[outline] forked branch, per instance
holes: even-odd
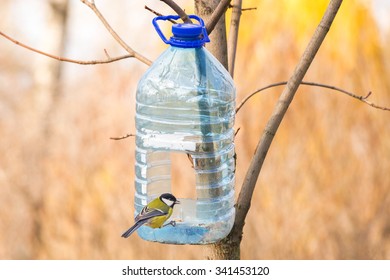
[[[246,216],[250,207],[252,195],[262,166],[268,151],[279,126],[289,106],[292,101],[297,90],[314,58],[326,36],[343,0],[331,0],[320,23],[317,27],[314,34],[309,43],[292,75],[282,93],[270,119],[267,124],[265,129],[259,142],[254,156],[249,167],[241,190],[237,202],[237,209],[233,233],[241,238],[244,224]]]
[[[258,146],[247,173],[237,202],[237,212],[235,221],[236,233],[241,236],[246,216],[249,209],[254,188],[263,163],[270,146],[280,124],[301,82],[326,36],[343,0],[331,0],[320,23],[317,27],[314,34],[309,43],[293,73],[282,93],[271,117],[267,124],[262,136],[258,144]]]
[[[83,3],[89,7],[97,16],[103,24],[105,27],[113,37],[131,56],[148,65],[151,65],[152,63],[151,61],[139,53],[134,50],[128,45],[126,43],[115,31],[110,25],[102,14],[99,10],[95,4],[94,0],[79,0]]]

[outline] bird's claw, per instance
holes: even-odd
[[[168,223],[162,226],[165,227],[169,225],[173,226],[174,228],[176,225],[176,221],[172,221],[174,220],[171,221]]]

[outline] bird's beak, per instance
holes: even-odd
[[[176,200],[174,204],[180,204],[180,201]]]

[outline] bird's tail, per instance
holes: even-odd
[[[135,231],[141,226],[148,221],[146,220],[142,220],[144,221],[139,221],[137,222],[125,232],[121,235],[121,237],[126,238],[127,238]]]

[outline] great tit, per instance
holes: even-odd
[[[168,193],[164,193],[157,198],[148,203],[135,218],[135,224],[122,234],[122,237],[126,238],[128,237],[141,226],[145,224],[146,225],[152,228],[159,228],[163,227],[165,222],[172,214],[174,205],[180,203],[172,194]],[[175,223],[170,223],[173,225]]]

